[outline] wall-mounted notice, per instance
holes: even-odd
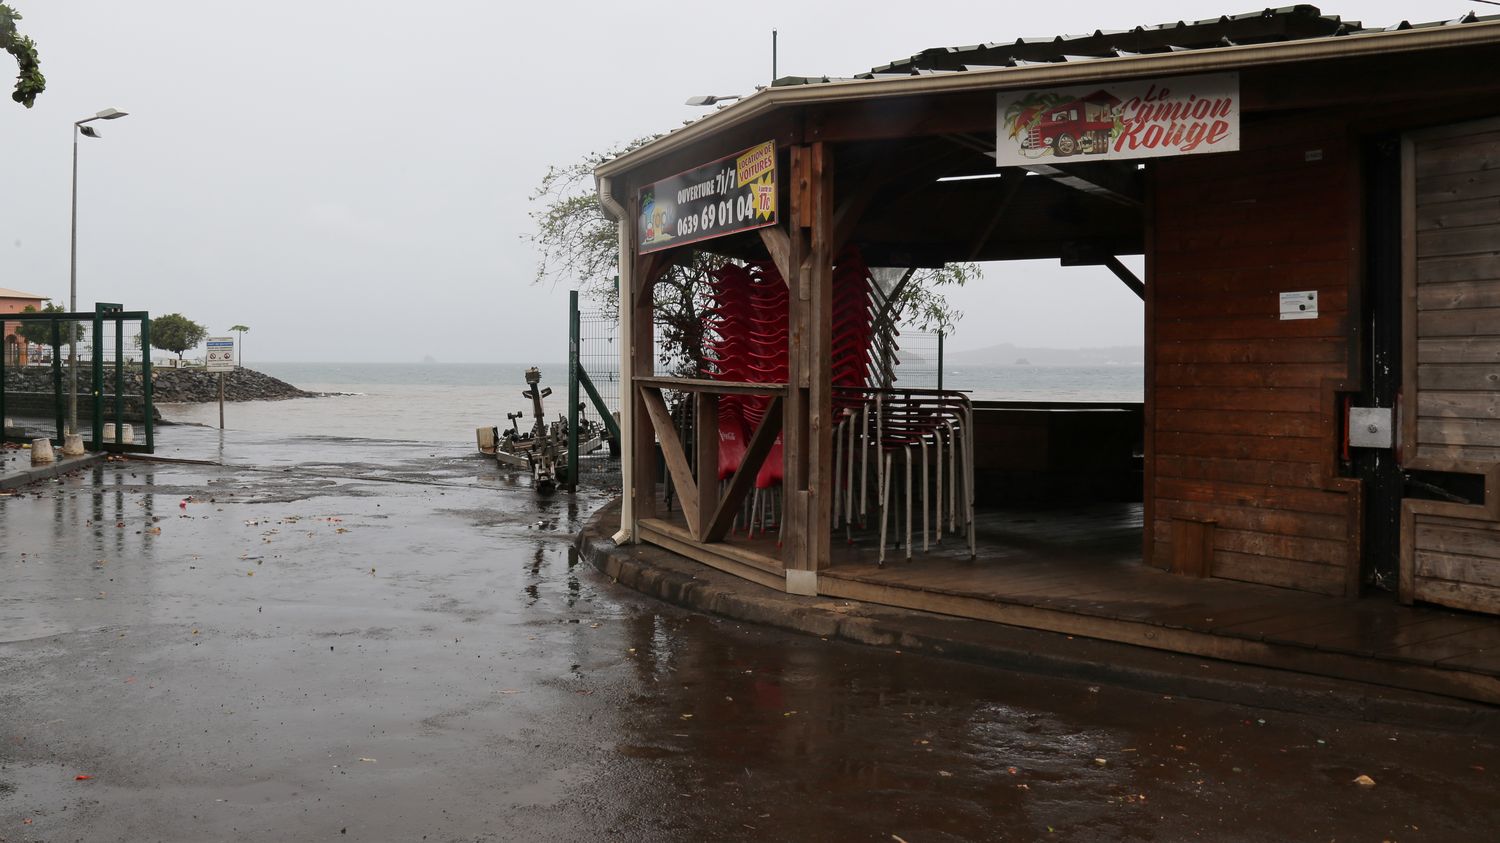
[[[640,190],[640,217],[638,221],[638,252],[644,254],[774,224],[777,210],[776,147],[774,142],[767,142],[744,151],[655,183]]]
[[[997,166],[1024,166],[1045,163],[1131,159],[1233,151],[1239,149],[1240,90],[1238,74],[1228,73],[1040,90],[1003,92],[998,95]]]
[[[1297,291],[1279,293],[1280,320],[1318,319],[1318,291]]]

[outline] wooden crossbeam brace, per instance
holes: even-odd
[[[698,535],[699,507],[699,491],[682,445],[660,389],[642,385],[640,393],[660,444],[665,462],[670,473],[690,531]]]
[[[1119,261],[1117,257],[1110,255],[1103,258],[1102,264],[1108,268],[1127,286],[1143,300],[1145,299],[1145,283]]]
[[[794,275],[791,256],[792,246],[790,237],[784,228],[779,225],[758,228],[759,234],[775,266],[785,282],[790,285]]]
[[[1018,168],[1006,168],[996,198],[996,204],[986,224],[973,240],[967,260],[977,260],[1020,189],[1026,174]]]
[[[637,256],[632,279],[634,288],[633,292],[638,302],[643,292],[649,291],[659,279],[690,251],[681,247]]]
[[[721,541],[725,536],[783,426],[783,397],[777,396],[770,402],[761,421],[748,442],[747,449],[724,494],[718,503],[711,521],[701,534],[703,543]]]

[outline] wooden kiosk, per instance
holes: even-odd
[[[648,542],[776,589],[879,602],[1500,702],[1500,461],[1500,77],[1474,69],[1500,67],[1500,18],[1474,18],[1372,29],[1301,6],[1199,22],[925,52],[852,79],[787,79],[598,168],[600,203],[619,222],[625,395],[622,541]],[[851,243],[876,267],[1045,258],[1110,267],[1143,296],[1147,337],[1142,538],[1131,562],[1060,574],[1055,589],[1038,570],[1008,582],[1004,558],[949,564],[944,584],[923,586],[921,566],[880,574],[832,551],[831,274],[834,256]],[[653,363],[652,283],[691,249],[776,264],[790,291],[788,382],[759,384],[659,377]],[[663,391],[690,394],[706,419],[719,395],[753,392],[775,401],[725,493],[694,477],[691,458],[669,425]],[[768,144],[774,146],[773,215],[709,226],[694,205],[714,188],[691,191],[681,177],[706,171]],[[783,437],[786,523],[780,548],[724,541],[728,524],[778,432]],[[654,453],[658,445],[680,501],[681,516],[663,517]],[[1135,280],[1116,257],[1144,253],[1147,277]],[[697,227],[676,225],[674,200],[693,212]]]

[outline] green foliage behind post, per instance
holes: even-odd
[[[53,339],[51,321],[19,321],[16,332],[20,338],[32,344],[50,346]],[[47,304],[39,310],[31,304],[23,308],[22,313],[62,313],[67,312],[65,307],[59,304]],[[74,322],[75,339],[82,340],[85,335],[85,327],[82,323]],[[65,325],[59,334],[63,342],[67,342],[67,330]]]
[[[20,35],[15,22],[23,17],[6,4],[0,2],[0,47],[16,59],[19,71],[12,99],[28,108],[33,106],[36,96],[45,90],[46,82],[41,70],[35,43],[31,38]]]
[[[151,325],[151,345],[158,349],[176,353],[180,361],[184,352],[199,345],[207,336],[207,328],[177,313],[173,313],[152,319]]]

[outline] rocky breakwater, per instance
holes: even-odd
[[[190,403],[213,402],[218,400],[219,374],[196,369],[179,369],[160,367],[153,369],[153,396],[156,403]],[[317,397],[321,393],[306,392],[284,381],[251,369],[239,368],[225,374],[225,397],[227,401],[254,401]]]

